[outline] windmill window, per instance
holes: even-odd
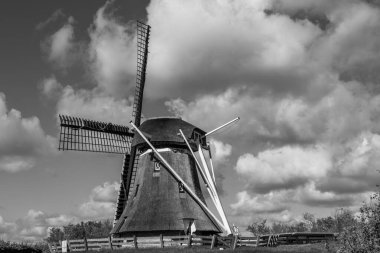
[[[158,162],[154,162],[154,172],[159,172],[160,170],[160,163]]]
[[[202,146],[206,146],[206,139],[204,138],[202,138],[202,134],[198,132],[194,131],[193,133],[193,137],[192,139],[196,142],[200,143]]]
[[[184,189],[184,185],[183,184],[179,182],[178,185],[179,189],[179,193],[184,193],[185,192]]]
[[[158,162],[154,162],[153,175],[153,177],[160,177],[160,163]]]
[[[136,197],[138,193],[139,188],[139,184],[137,184],[136,187],[134,197]]]

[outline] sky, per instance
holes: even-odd
[[[254,221],[265,218],[272,222],[299,222],[306,211],[320,217],[332,215],[340,208],[349,208],[355,212],[379,185],[380,143],[380,0],[275,0],[231,1],[223,0],[201,1],[140,0],[34,1],[7,1],[1,2],[0,14],[0,238],[7,240],[39,240],[47,236],[49,228],[87,220],[113,218],[123,159],[122,155],[61,151],[57,151],[59,130],[58,113],[126,125],[131,119],[136,68],[136,37],[134,20],[139,19],[152,26],[143,109],[144,118],[159,116],[179,116],[206,131],[210,130],[238,116],[242,120],[210,137],[214,158],[218,188],[229,220],[243,231]]]

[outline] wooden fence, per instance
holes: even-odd
[[[67,243],[68,252],[104,249],[138,248],[153,248],[176,247],[206,247],[212,249],[221,247],[234,249],[237,247],[272,247],[285,244],[295,244],[319,242],[328,240],[332,240],[336,238],[336,234],[332,233],[284,233],[280,234],[261,235],[256,237],[228,236],[200,236],[196,235],[170,236],[148,237],[141,237],[111,238],[88,239],[68,240]],[[49,244],[50,252],[62,252],[62,246],[58,243],[53,243]]]

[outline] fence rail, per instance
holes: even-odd
[[[146,237],[141,237],[111,238],[87,239],[67,240],[67,252],[105,249],[138,248],[153,248],[176,247],[187,247],[200,246],[212,249],[219,247],[235,249],[237,247],[273,247],[286,244],[297,244],[318,242],[336,239],[337,234],[331,233],[295,233],[288,233],[261,235],[253,237],[233,236],[202,236],[194,235],[172,236]],[[50,243],[49,248],[51,253],[58,253],[62,252],[62,245],[59,243]]]

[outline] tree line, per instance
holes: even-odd
[[[112,222],[109,220],[102,221],[89,221],[76,224],[69,224],[65,226],[61,227],[54,227],[49,230],[49,236],[44,240],[50,243],[53,242],[58,242],[64,240],[82,239],[87,238],[103,238],[108,237],[110,232],[112,228]]]
[[[282,233],[299,232],[326,232],[339,233],[343,231],[345,227],[349,226],[355,222],[355,217],[352,211],[348,209],[337,209],[334,216],[331,216],[319,218],[315,218],[315,215],[307,212],[303,214],[303,218],[301,221],[289,223],[281,222],[274,222],[270,225],[268,224],[266,219],[259,220],[253,223],[247,227],[247,231],[251,232],[253,235],[272,234]]]
[[[335,215],[316,219],[314,215],[306,212],[303,216],[303,220],[292,224],[274,222],[272,225],[268,225],[265,219],[253,223],[247,227],[247,230],[255,235],[294,232],[331,232],[338,233],[338,244],[339,248],[338,252],[343,253],[371,253],[380,252],[380,192],[371,195],[371,201],[362,205],[356,215],[348,209],[340,209],[336,210]]]

